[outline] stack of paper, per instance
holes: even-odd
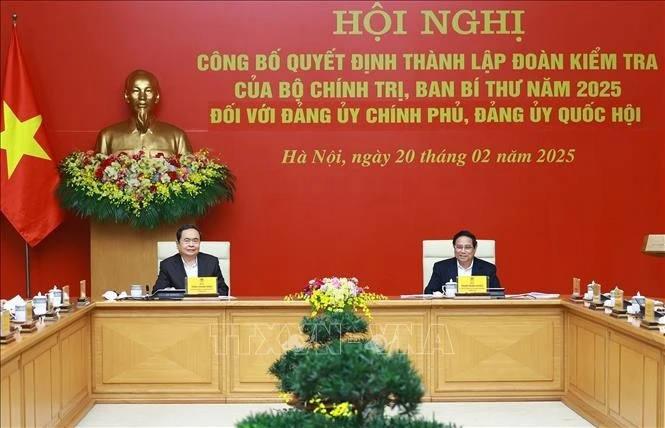
[[[432,299],[435,297],[431,294],[404,294],[399,296],[402,299]]]
[[[508,298],[512,298],[543,299],[558,299],[560,296],[560,294],[552,293],[532,292],[527,293],[519,294],[508,294],[504,297]]]

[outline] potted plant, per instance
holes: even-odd
[[[381,295],[368,292],[358,285],[357,278],[332,278],[311,280],[302,292],[285,297],[288,299],[304,299],[312,305],[312,312],[301,321],[301,331],[307,336],[306,345],[288,350],[273,363],[268,371],[278,379],[278,387],[285,399],[294,409],[284,412],[258,414],[245,419],[237,426],[244,427],[275,426],[410,426],[435,427],[444,426],[436,422],[419,420],[415,416],[421,399],[424,393],[420,376],[411,364],[406,354],[401,352],[389,352],[369,339],[367,335],[368,325],[371,315],[367,304],[375,300],[386,299]],[[384,411],[389,407],[397,416],[387,416]]]

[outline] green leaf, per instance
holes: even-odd
[[[164,183],[166,188],[165,197],[160,194],[153,194],[153,198],[145,208],[135,208],[139,201],[139,195],[146,190],[140,180],[135,181],[141,184],[134,188],[128,184],[124,187],[119,187],[120,177],[129,177],[136,171],[141,171],[144,177],[151,177],[158,173],[156,168],[166,165],[166,159],[143,156],[136,159],[123,154],[106,155],[87,152],[73,152],[62,160],[58,167],[61,178],[57,191],[61,206],[84,218],[89,217],[102,221],[111,220],[119,224],[129,224],[135,227],[151,229],[161,224],[172,223],[183,217],[202,215],[211,207],[221,202],[232,201],[235,188],[235,177],[226,166],[213,159],[208,158],[207,151],[200,151],[193,154],[173,156],[175,160],[184,168],[190,168],[190,175],[179,176],[183,181]],[[95,172],[100,168],[112,178],[105,181],[98,179]],[[200,183],[191,182],[191,174],[195,171],[204,177]],[[191,194],[183,189],[185,182],[190,184],[196,188],[195,194]],[[111,194],[105,184],[111,183],[114,190]],[[196,162],[207,164],[203,167],[193,168]]]

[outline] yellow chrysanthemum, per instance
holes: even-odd
[[[387,299],[386,297],[380,294],[366,292],[366,288],[358,287],[358,281],[354,278],[346,278],[330,277],[332,278],[315,279],[310,281],[305,291],[286,296],[284,300],[291,300],[295,299],[304,300],[311,304],[312,309],[310,315],[313,317],[322,312],[340,312],[348,310],[362,311],[367,318],[372,319],[368,305],[371,301]]]
[[[149,225],[154,225],[155,213],[159,216],[169,209],[179,212],[183,210],[171,208],[184,203],[197,213],[201,210],[200,206],[208,207],[212,198],[231,199],[233,187],[233,177],[225,166],[209,158],[206,149],[192,154],[150,157],[141,152],[133,156],[124,153],[108,155],[90,152],[74,152],[62,160],[59,166],[62,180],[59,190],[64,204],[80,214],[106,217],[109,211],[119,213],[119,218],[126,219],[133,217],[140,218],[146,209],[151,209],[144,219]]]

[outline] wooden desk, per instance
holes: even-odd
[[[602,424],[636,427],[664,427],[665,421],[665,336],[645,329],[633,327],[624,320],[619,320],[600,312],[590,310],[579,304],[562,302],[566,309],[567,353],[567,393],[563,401],[580,413]]]
[[[36,332],[20,335],[17,341],[7,345],[3,345],[0,352],[1,364],[1,390],[0,427],[71,425],[83,415],[92,404],[90,397],[91,390],[90,373],[91,352],[90,339],[90,317],[93,307],[76,310],[70,314],[63,314],[59,321],[47,323]]]
[[[93,333],[93,397],[110,400],[131,392],[133,398],[150,401],[158,399],[214,399],[228,402],[279,401],[274,379],[266,370],[287,349],[305,343],[299,328],[300,319],[308,313],[308,306],[302,302],[275,300],[238,300],[227,303],[195,302],[151,302],[97,303],[92,319]],[[563,358],[563,311],[558,301],[417,301],[392,300],[375,303],[372,308],[373,318],[369,328],[372,339],[390,349],[407,351],[423,378],[427,400],[491,399],[561,399],[564,393]]]
[[[439,346],[431,348],[432,363],[428,366],[431,380],[429,391],[435,401],[468,399],[481,400],[544,400],[561,399],[564,394],[564,334],[563,311],[558,300],[515,300],[465,301],[437,300],[431,304],[431,335],[440,341]]]
[[[99,302],[18,343],[2,346],[2,425],[50,425],[78,419],[92,402],[279,402],[275,379],[266,370],[284,350],[304,343],[298,323],[309,312],[307,303],[266,298],[221,302],[199,301],[167,302]],[[426,392],[425,401],[505,400],[562,400],[593,422],[613,426],[664,426],[665,338],[657,333],[632,327],[627,323],[562,300],[417,301],[396,299],[374,303],[370,328],[372,339],[392,350],[405,350],[421,374]],[[44,389],[45,366],[51,367],[50,379],[65,379],[65,373],[86,374],[60,390],[54,380]],[[64,352],[75,357],[63,358]],[[20,390],[21,378],[26,386]],[[34,375],[37,365],[41,374]]]

